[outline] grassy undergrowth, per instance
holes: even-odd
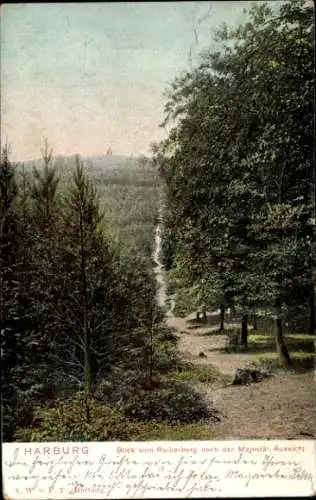
[[[313,344],[315,340],[313,336],[306,333],[294,333],[292,334],[285,334],[285,340],[289,343],[309,343]],[[268,342],[274,342],[274,336],[270,334],[266,334],[255,332],[250,332],[249,339],[252,344],[261,344],[261,343],[265,344]]]
[[[60,397],[52,401],[49,406],[36,407],[31,425],[18,429],[14,437],[15,441],[59,441],[154,440],[210,439],[214,436],[207,423],[218,420],[217,412],[195,385],[200,382],[212,385],[218,383],[223,384],[223,378],[216,368],[195,366],[185,363],[179,358],[175,338],[168,328],[161,326],[154,336],[153,343],[154,353],[152,373],[148,365],[140,370],[135,368],[131,353],[128,365],[117,367],[110,372],[95,386],[93,395],[88,398],[82,393],[77,393],[70,397]]]
[[[29,429],[17,432],[15,441],[18,442],[58,441],[69,441],[73,442],[84,441],[152,441],[171,440],[169,441],[198,440],[210,440],[215,438],[216,434],[207,424],[203,423],[183,424],[179,426],[175,427],[162,422],[157,422],[137,423],[126,420],[121,422],[121,431],[112,434],[111,431],[104,436],[102,432],[98,432],[89,426],[83,434],[80,433],[79,438],[74,437],[64,434],[65,438],[60,438],[60,432],[54,434],[48,433],[43,436],[43,432],[35,432]]]
[[[155,401],[160,403],[163,407],[162,395],[161,391],[152,393],[150,408],[157,413],[157,421],[153,418],[149,411],[146,415],[132,414],[128,406],[124,409],[120,409],[97,400],[92,397],[88,401],[79,393],[71,398],[56,401],[51,408],[40,408],[35,414],[32,426],[17,430],[14,440],[19,442],[50,441],[97,441],[164,440],[209,439],[215,436],[208,426],[206,417],[194,422],[188,422],[176,420],[172,421],[167,415],[162,415],[156,412]],[[136,400],[131,407],[136,411],[141,407]],[[143,409],[149,408],[142,394],[141,398],[144,402]],[[179,401],[179,409],[183,406],[183,401]],[[195,415],[199,416],[199,410],[197,406]],[[191,410],[194,410],[194,401],[192,401]]]
[[[294,352],[291,352],[290,355],[293,362],[299,362],[308,361],[313,362],[316,356],[315,353],[311,352],[298,351]],[[264,352],[266,353],[257,354],[253,354],[252,356],[254,360],[268,360],[278,362],[278,354],[273,352]]]
[[[203,383],[209,385],[226,385],[230,383],[232,378],[228,375],[221,373],[218,368],[213,365],[196,365],[189,363],[184,363],[182,367],[178,367],[174,374],[174,378],[181,381],[192,382],[196,382]]]

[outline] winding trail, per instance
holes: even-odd
[[[226,343],[227,336],[218,333],[218,326],[201,326],[194,324],[195,312],[183,319],[167,313],[166,323],[176,334],[178,338],[178,349],[182,354],[184,359],[199,364],[208,365],[210,364],[215,366],[224,374],[233,376],[238,368],[242,367],[251,360],[251,356],[246,353],[231,354],[224,351]],[[231,322],[227,322],[224,327],[228,328],[237,327],[238,325]],[[214,313],[208,313],[208,317],[212,316],[215,320],[218,315],[215,311]]]
[[[316,438],[316,401],[314,376],[311,372],[299,373],[279,372],[272,377],[264,380],[260,383],[246,386],[239,386],[231,385],[219,388],[205,384],[199,384],[201,391],[210,402],[211,406],[216,408],[221,416],[220,422],[215,424],[209,424],[210,432],[210,439],[230,440],[247,439],[307,439]],[[208,324],[200,325],[195,320],[195,312],[184,318],[174,316],[175,296],[167,296],[167,289],[164,268],[161,261],[162,227],[163,220],[161,207],[159,214],[159,218],[155,233],[155,249],[153,255],[153,259],[156,265],[155,270],[157,282],[157,302],[160,307],[166,310],[165,319],[167,326],[174,331],[178,339],[178,348],[184,360],[200,365],[213,365],[223,374],[233,376],[237,370],[253,359],[250,353],[228,353],[224,351],[227,336],[218,332],[219,321],[218,312],[208,313]],[[228,319],[225,325],[225,329],[238,326]]]
[[[245,386],[227,385],[223,387],[209,386],[205,384],[200,384],[200,390],[210,402],[210,406],[215,407],[221,416],[220,422],[210,425],[210,431],[216,435],[211,437],[216,440],[261,439],[310,439],[316,437],[316,400],[315,381],[312,373],[297,373],[279,372],[272,377],[264,380],[260,383]],[[177,318],[169,312],[165,322],[176,332],[178,339],[178,347],[184,359],[197,364],[210,365],[216,366],[222,374],[233,376],[238,368],[242,367],[253,358],[250,354],[231,354],[220,351],[225,345],[226,336],[216,333],[217,326],[208,328],[200,327],[193,321],[196,315],[190,315],[185,318]],[[204,352],[207,357],[199,357],[199,352]],[[227,323],[224,327],[236,326],[232,323]]]
[[[155,265],[154,271],[156,275],[157,287],[157,302],[159,307],[165,308],[167,302],[166,283],[164,267],[161,261],[162,243],[162,205],[160,205],[158,216],[158,222],[156,226],[155,233],[155,243],[153,255],[153,258]]]

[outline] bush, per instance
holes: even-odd
[[[178,380],[182,381],[193,382],[198,382],[207,384],[212,385],[220,383],[221,385],[225,384],[230,381],[231,377],[223,374],[216,367],[212,365],[196,365],[189,363],[183,363],[182,366],[177,367],[174,377]]]
[[[149,417],[149,405],[156,417],[147,421],[132,420],[125,415],[132,412],[127,410],[125,414],[117,408],[108,405],[92,398],[88,401],[89,413],[89,420],[87,421],[87,410],[83,395],[79,393],[75,397],[65,400],[58,400],[53,408],[39,409],[32,426],[21,428],[14,434],[14,440],[19,442],[68,441],[136,441],[141,440],[204,439],[209,439],[213,437],[213,431],[197,422],[189,423],[183,423],[182,419],[174,420],[170,416],[176,416],[170,407],[167,413],[165,407],[178,401],[183,409],[183,395],[178,399],[170,396],[164,399],[165,410],[164,414],[154,409],[159,405],[159,399],[163,391],[152,393],[147,393],[147,397],[142,394],[136,402],[131,404],[130,409],[134,406],[136,410],[141,408],[141,402],[145,400],[145,406]],[[196,409],[195,421],[198,416],[207,415],[206,409],[198,400],[198,395],[192,396],[187,397],[188,406],[191,405],[191,413]],[[190,416],[187,408],[186,415],[188,421]],[[159,421],[159,418],[168,416],[171,418],[165,418]]]
[[[175,370],[177,366],[181,363],[179,353],[177,349],[177,338],[169,331],[165,331],[155,340],[154,347],[154,368],[156,372],[160,373],[165,375]]]
[[[104,402],[118,406],[122,408],[137,396],[142,391],[160,387],[165,383],[166,377],[174,372],[181,363],[178,351],[176,347],[177,339],[167,327],[160,326],[153,338],[153,347],[152,368],[150,365],[150,356],[147,360],[141,358],[144,353],[144,348],[139,349],[137,352],[128,351],[128,358],[118,366],[113,368],[98,384],[95,391],[96,397]],[[150,352],[150,343],[147,348]]]
[[[74,397],[63,400],[57,400],[52,408],[38,409],[38,410],[31,427],[19,429],[15,434],[15,440],[20,441],[83,441],[106,440],[108,435],[108,430],[112,428],[114,424],[117,426],[122,418],[118,411],[91,398],[86,401],[82,394],[78,393]]]
[[[154,391],[138,393],[133,399],[124,409],[124,413],[126,417],[145,422],[154,420],[160,422],[167,422],[172,425],[178,425],[182,423],[192,423],[213,418],[217,419],[215,411],[211,411],[207,402],[194,388],[180,382],[173,381],[173,382],[166,383],[164,387]]]
[[[108,377],[100,382],[96,388],[95,395],[98,399],[104,402],[117,407],[122,408],[132,400],[139,393],[143,391],[148,384],[149,377],[147,372],[142,371],[130,370],[118,368],[115,368]]]

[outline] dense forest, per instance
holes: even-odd
[[[1,344],[3,393],[2,397],[3,437],[6,441],[141,439],[156,438],[174,431],[176,422],[190,435],[191,424],[208,411],[199,393],[177,378],[178,368],[182,366],[176,351],[174,338],[162,320],[164,315],[157,305],[152,253],[159,198],[159,179],[149,160],[145,158],[101,158],[83,162],[80,158],[54,158],[46,140],[42,161],[23,165],[10,163],[7,147],[2,151],[0,172],[1,204]]]
[[[250,9],[248,22],[236,28],[222,27],[215,36],[219,50],[202,53],[199,66],[174,80],[166,92],[165,121],[167,139],[151,145],[152,157],[118,158],[113,155],[88,159],[55,157],[46,140],[41,161],[17,164],[10,160],[9,146],[2,148],[0,168],[0,314],[2,377],[2,437],[4,441],[55,441],[173,439],[209,439],[217,436],[216,425],[222,418],[201,389],[201,383],[211,388],[225,387],[233,381],[211,364],[188,363],[177,346],[177,334],[187,334],[168,318],[202,311],[206,322],[217,309],[218,332],[228,337],[230,353],[250,352],[256,333],[267,333],[268,325],[272,325],[273,349],[278,358],[278,366],[290,373],[296,360],[289,347],[291,338],[308,346],[304,370],[313,370],[312,344],[315,336],[315,169],[313,152],[315,132],[314,107],[314,10],[300,0],[283,3],[279,10],[256,4]],[[171,309],[158,307],[154,255],[156,225],[162,228],[162,255]],[[227,328],[228,318],[234,318],[234,328]]]
[[[217,41],[222,43],[220,51],[203,54],[200,66],[174,81],[167,94],[165,125],[170,125],[169,137],[160,144],[153,144],[153,152],[166,186],[164,256],[165,265],[170,271],[170,282],[178,286],[182,299],[202,310],[221,309],[221,329],[223,329],[225,311],[228,307],[240,317],[240,342],[246,349],[248,341],[248,321],[262,317],[274,319],[276,349],[283,364],[289,365],[292,361],[283,336],[283,330],[300,327],[313,336],[315,329],[315,172],[313,150],[315,129],[314,112],[314,19],[312,6],[304,7],[303,2],[284,3],[277,14],[266,6],[254,6],[249,22],[230,31],[226,26],[217,33]]]

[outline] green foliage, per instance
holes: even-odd
[[[20,420],[20,425],[13,438],[19,441],[35,441],[128,440],[169,439],[183,439],[205,437],[214,435],[207,429],[206,421],[219,418],[214,410],[210,410],[209,405],[193,387],[191,383],[206,381],[213,383],[220,378],[215,369],[206,371],[183,365],[178,358],[176,352],[175,339],[167,328],[160,328],[154,338],[154,373],[149,377],[149,367],[142,363],[146,360],[138,356],[139,366],[131,358],[128,363],[121,358],[121,367],[113,367],[104,379],[99,381],[92,396],[88,396],[84,391],[62,398],[53,398],[47,406],[40,406],[42,387],[34,388],[27,399],[23,399],[23,408],[26,418]],[[133,359],[133,349],[128,352]]]
[[[107,200],[101,188],[98,193],[80,158],[76,159],[73,171],[67,169],[67,176],[58,175],[58,161],[54,163],[46,145],[43,155],[45,168],[34,169],[32,173],[22,170],[17,177],[17,196],[12,198],[14,202],[16,227],[12,226],[18,239],[20,227],[24,241],[16,255],[26,273],[17,275],[18,303],[22,329],[7,337],[13,345],[6,344],[5,356],[23,353],[16,361],[11,382],[13,392],[8,395],[5,413],[10,429],[6,430],[5,438],[25,441],[94,440],[160,439],[164,436],[177,439],[188,437],[190,432],[197,436],[211,433],[195,422],[212,417],[208,405],[186,380],[176,380],[177,367],[181,365],[176,347],[176,338],[162,322],[162,316],[156,305],[156,286],[150,258],[152,250],[152,236],[158,199],[158,191],[152,176],[146,177],[148,165],[135,178],[116,175],[111,179],[103,171],[99,174],[107,189]],[[116,199],[115,216],[108,209]],[[9,310],[14,312],[15,305],[9,301]],[[101,213],[101,205],[108,208],[106,214]],[[8,380],[9,369],[5,374],[4,383]],[[130,234],[138,226],[136,234]]]
[[[292,351],[291,355],[292,363],[290,369],[297,372],[309,372],[315,368],[315,353],[300,351]],[[265,352],[267,353],[255,354],[252,357],[254,361],[258,361],[260,364],[267,365],[272,370],[279,370],[284,368],[280,362],[278,355],[274,352]]]
[[[164,421],[174,425],[198,422],[212,417],[212,413],[209,408],[208,404],[195,389],[181,382],[168,382],[160,389],[153,391],[138,392],[133,399],[124,409],[124,414],[130,418],[141,421]]]
[[[180,440],[184,441],[199,440],[211,440],[215,438],[215,433],[208,424],[198,423],[186,424],[182,424],[175,426],[173,426],[160,422],[158,423],[154,423],[138,424],[139,432],[142,428],[142,435],[138,434],[137,436],[137,440],[143,440],[148,441],[152,440],[169,441],[175,441]]]
[[[43,154],[44,168],[42,171],[33,166],[33,177],[31,185],[31,195],[33,212],[40,230],[52,233],[51,232],[53,229],[56,206],[55,200],[59,179],[56,174],[56,170],[52,164],[52,150],[48,152],[48,145],[46,140],[45,143],[45,148],[42,153]]]
[[[137,256],[134,242],[114,237],[123,227],[107,227],[108,213],[104,218],[101,209],[102,201],[93,181],[87,175],[88,170],[97,179],[97,167],[91,169],[77,157],[69,168],[52,157],[46,142],[43,152],[43,163],[32,170],[25,168],[15,169],[10,165],[6,150],[1,158],[0,178],[7,202],[1,209],[1,216],[7,224],[0,226],[7,231],[1,234],[1,333],[3,340],[5,369],[2,380],[7,392],[3,401],[5,426],[5,439],[10,441],[16,428],[26,429],[31,425],[37,411],[45,421],[42,438],[49,437],[55,416],[55,402],[61,397],[71,397],[76,391],[84,389],[92,394],[99,382],[116,367],[132,371],[134,379],[141,369],[150,379],[154,372],[165,369],[172,363],[171,349],[165,345],[158,356],[158,335],[149,333],[156,330],[161,318],[156,308],[156,287],[150,260],[151,244]],[[128,203],[121,206],[120,218],[127,216],[124,224],[131,225],[130,212],[141,225],[140,238],[148,239],[148,223],[153,230],[155,215],[154,181],[146,160],[132,174],[122,169],[114,179],[124,190]],[[84,434],[93,438],[100,429],[78,425],[71,434],[70,424],[64,422],[52,430],[52,435],[61,439]],[[134,194],[133,179],[140,190],[134,213],[131,209]],[[115,190],[113,181],[108,183],[113,196],[122,195]],[[80,413],[80,404],[75,402],[73,411]],[[9,261],[6,248],[9,244],[12,250]],[[108,178],[102,170],[101,179]],[[148,208],[154,213],[148,217]]]
[[[305,317],[310,316],[310,332],[315,328],[313,268],[313,243],[311,220],[314,206],[312,178],[314,87],[313,53],[313,9],[304,7],[302,1],[286,2],[278,9],[273,10],[266,6],[256,5],[249,10],[249,22],[230,30],[226,25],[216,34],[222,50],[203,54],[199,67],[173,82],[167,95],[165,123],[173,125],[167,139],[155,147],[155,158],[161,167],[166,187],[165,233],[165,262],[176,276],[181,296],[191,294],[191,304],[212,309],[235,306],[243,317],[261,307],[273,314],[276,320],[277,347],[284,362],[290,361],[282,336],[282,322],[290,309],[297,317],[305,308]]]
[[[176,316],[180,317],[184,317],[190,313],[194,311],[194,302],[192,305],[192,300],[190,296],[189,295],[187,290],[183,288],[180,288],[176,294],[176,304],[173,312]]]
[[[15,436],[15,440],[27,439],[27,441],[82,441],[105,440],[107,439],[108,430],[114,425],[118,426],[121,418],[119,413],[103,404],[91,399],[86,400],[84,395],[80,393],[71,398],[59,401],[57,400],[52,408],[41,408],[35,413],[34,418],[33,426],[29,428],[18,430]]]
[[[314,340],[314,337],[308,334],[304,333],[296,333],[294,334],[287,334],[286,336],[288,340],[294,344],[296,343],[313,344]],[[272,335],[257,333],[252,333],[251,331],[250,339],[252,343],[259,344],[263,343],[264,345],[268,340],[272,341],[273,339]]]
[[[102,210],[106,213],[107,225],[116,233],[121,247],[134,253],[150,258],[152,253],[152,247],[153,233],[159,201],[159,185],[157,177],[150,164],[140,165],[137,161],[133,163],[130,161],[127,166],[117,164],[114,171],[104,169],[97,174],[92,171],[91,174],[96,183],[100,197]]]
[[[13,166],[9,160],[7,146],[1,151],[0,166],[0,322],[1,344],[1,362],[2,366],[1,377],[1,384],[3,389],[2,398],[2,406],[5,410],[3,417],[3,431],[4,435],[11,436],[15,423],[14,407],[16,403],[16,388],[13,379],[14,373],[18,363],[21,352],[19,344],[20,336],[18,331],[20,326],[17,316],[17,311],[19,307],[19,303],[17,295],[16,278],[17,273],[20,267],[16,254],[20,237],[18,230],[17,219],[14,212],[14,208],[16,200],[17,188]]]
[[[197,382],[206,384],[211,386],[218,385],[225,385],[230,382],[230,378],[220,373],[220,372],[215,366],[211,365],[195,365],[187,363],[182,366],[177,367],[175,372],[173,375],[176,379],[185,382]]]
[[[32,426],[17,430],[14,437],[15,441],[27,442],[58,441],[131,441],[166,440],[209,439],[215,436],[208,426],[200,423],[180,424],[176,426],[171,425],[167,422],[159,422],[154,419],[148,422],[138,422],[124,417],[123,413],[104,404],[93,400],[89,401],[90,423],[86,421],[84,417],[86,410],[84,399],[81,394],[69,399],[56,402],[54,407],[40,410],[35,418]]]

